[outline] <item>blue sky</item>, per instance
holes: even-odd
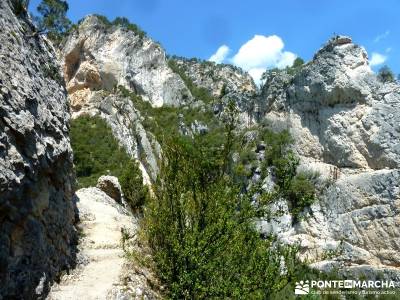
[[[330,1],[316,0],[281,0],[277,1],[247,0],[243,1],[233,0],[75,0],[69,0],[70,9],[68,13],[71,20],[76,21],[91,13],[103,14],[110,19],[120,16],[125,16],[145,30],[153,39],[160,42],[169,54],[208,59],[222,46],[215,60],[235,63],[249,70],[253,70],[276,66],[283,66],[289,63],[298,55],[308,61],[327,39],[335,33],[350,35],[355,43],[362,45],[367,49],[370,59],[374,52],[375,71],[385,64],[389,65],[396,74],[400,73],[400,1],[392,0],[373,1],[369,0],[334,0]],[[31,0],[31,9],[35,8],[41,0]],[[257,60],[257,56],[261,56],[261,62]]]

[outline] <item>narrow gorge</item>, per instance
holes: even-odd
[[[155,241],[146,241],[144,231],[157,228],[144,217],[156,206],[153,200],[175,194],[166,187],[172,186],[177,194],[181,185],[166,181],[193,171],[176,161],[174,173],[167,168],[174,162],[173,152],[183,160],[192,155],[181,151],[188,148],[207,174],[196,173],[185,182],[191,189],[179,196],[183,204],[186,198],[232,194],[235,188],[198,191],[199,186],[214,176],[235,186],[238,199],[249,199],[249,206],[263,209],[251,222],[260,240],[271,242],[269,249],[296,249],[294,261],[317,274],[334,274],[343,278],[385,279],[400,282],[400,85],[398,81],[382,82],[372,70],[365,49],[346,36],[334,36],[319,49],[311,60],[299,66],[267,71],[260,87],[247,72],[233,65],[167,55],[163,47],[131,24],[112,22],[100,15],[89,15],[73,26],[58,45],[36,30],[34,23],[26,10],[16,14],[14,0],[0,1],[0,252],[0,299],[180,299],[177,286],[188,278],[178,279],[176,285],[168,285],[167,272],[159,272],[163,253],[156,253]],[[281,292],[286,286],[292,288],[298,278],[294,276],[268,290],[275,297],[269,298],[264,292],[244,294],[250,299],[287,299]],[[185,294],[185,299],[237,299],[241,296],[220,290],[214,293],[199,288],[199,294]],[[285,260],[276,271],[279,276],[290,271],[291,266]],[[184,146],[175,148],[171,140],[184,137]],[[222,175],[212,173],[214,164],[221,167]],[[208,155],[202,147],[210,149],[210,162],[202,159]],[[189,226],[192,210],[181,227]],[[207,247],[200,243],[193,253]],[[191,204],[183,205],[179,209],[192,209]],[[218,268],[224,268],[223,254]],[[195,281],[187,286],[202,285]],[[232,210],[239,211],[243,208],[239,205]],[[196,236],[189,243],[202,239]]]

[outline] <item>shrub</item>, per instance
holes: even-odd
[[[136,209],[144,204],[148,196],[148,187],[143,185],[143,178],[137,162],[130,161],[126,167],[123,171],[119,179],[124,195],[125,199],[129,205],[132,209]]]
[[[146,35],[146,34],[139,26],[135,24],[130,22],[127,18],[123,17],[117,17],[112,21],[110,21],[107,17],[103,15],[96,14],[93,16],[96,16],[106,27],[117,26],[121,27],[133,32],[137,35],[139,36],[140,40],[142,40]],[[82,20],[81,20],[77,23],[79,24]]]
[[[310,181],[304,173],[300,173],[292,178],[287,188],[284,193],[290,204],[290,209],[294,218],[294,221],[297,221],[299,219],[299,215],[304,209],[312,204],[315,200],[315,188],[314,184]]]
[[[143,39],[146,35],[146,33],[137,25],[130,22],[127,18],[123,17],[117,17],[112,23],[112,25],[119,26],[120,26],[127,29],[128,30],[133,32],[138,35],[140,39]]]
[[[379,69],[377,77],[382,82],[392,82],[395,80],[395,76],[391,69],[387,66],[386,65]]]
[[[252,220],[257,215],[257,211],[251,204],[251,198],[239,193],[239,189],[224,173],[223,167],[225,163],[221,162],[219,158],[225,155],[213,155],[200,142],[175,139],[166,144],[160,175],[155,188],[155,196],[145,207],[143,230],[152,250],[159,276],[168,288],[168,296],[173,299],[224,299],[229,298],[264,299],[285,287],[292,278],[291,274],[283,272],[281,262],[284,261],[286,266],[294,266],[296,248],[273,246],[273,239],[261,239],[254,227]]]
[[[44,76],[45,77],[55,81],[60,85],[64,85],[65,84],[63,76],[60,74],[60,70],[54,65],[50,62],[49,64],[42,64],[41,66],[41,70]]]
[[[302,211],[316,200],[315,184],[317,174],[297,173],[297,168],[299,164],[299,160],[289,148],[290,145],[293,141],[289,132],[285,130],[276,133],[266,129],[263,135],[266,143],[265,158],[262,168],[264,176],[266,175],[266,170],[268,167],[272,167],[276,177],[278,189],[277,197],[283,197],[289,201],[289,208],[293,218],[293,222],[297,222]]]

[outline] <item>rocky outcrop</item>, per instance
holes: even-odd
[[[75,206],[72,200],[74,180],[72,158],[69,136],[69,108],[65,88],[60,75],[54,50],[46,39],[33,34],[33,26],[24,12],[13,11],[11,1],[5,0],[0,2],[0,24],[2,29],[0,33],[0,283],[0,299],[29,299],[41,297],[48,291],[49,283],[53,281],[63,269],[71,267],[74,263],[76,236],[73,225],[75,218]]]
[[[114,26],[107,24],[97,16],[88,16],[79,24],[77,29],[70,34],[61,50],[61,59],[64,66],[64,75],[66,79],[73,119],[83,114],[92,115],[98,115],[107,121],[112,130],[114,135],[130,155],[139,161],[145,183],[149,184],[156,179],[158,172],[157,162],[161,151],[160,147],[154,136],[143,127],[141,113],[126,93],[131,93],[154,106],[176,106],[191,103],[193,98],[181,78],[168,67],[164,51],[157,43],[146,37],[141,37],[136,33],[120,26]],[[126,92],[121,94],[121,88]]]
[[[122,190],[119,182],[117,177],[111,176],[100,176],[98,180],[96,187],[102,191],[117,202],[120,203],[122,200]]]
[[[300,155],[302,163],[301,168],[321,172],[321,179],[325,184],[317,203],[313,204],[305,220],[292,226],[292,218],[288,212],[286,202],[278,203],[280,213],[277,217],[260,223],[263,232],[275,232],[281,240],[290,243],[300,242],[304,256],[315,262],[315,266],[324,269],[334,266],[356,272],[370,272],[383,271],[386,275],[399,278],[400,270],[400,260],[397,254],[400,250],[400,168],[400,128],[398,124],[400,117],[400,86],[395,83],[380,83],[369,67],[367,55],[364,49],[352,43],[349,37],[337,37],[332,39],[295,75],[280,72],[269,77],[263,89],[260,104],[264,113],[264,120],[277,129],[289,129],[295,141],[294,150]]]
[[[149,101],[153,106],[158,107],[165,105],[175,106],[192,101],[192,97],[181,78],[168,67],[164,51],[161,46],[150,39],[142,36],[133,31],[123,27],[109,24],[99,17],[93,15],[87,17],[80,22],[77,28],[69,36],[62,48],[62,55],[65,76],[73,110],[78,111],[89,100],[91,92],[99,90],[112,91],[116,86],[121,85],[141,96],[145,101]]]
[[[241,113],[241,117],[248,125],[254,123],[255,119],[254,111],[258,111],[255,100],[258,92],[257,88],[253,80],[249,74],[241,69],[232,65],[224,64],[217,64],[213,62],[203,61],[196,59],[189,59],[178,57],[173,58],[177,64],[193,82],[196,86],[204,88],[214,97],[222,100],[222,104],[230,100],[235,102]],[[214,111],[218,112],[222,110],[223,106],[216,106]]]

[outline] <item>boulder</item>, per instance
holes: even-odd
[[[117,202],[121,204],[122,198],[122,190],[119,182],[117,177],[111,176],[100,176],[98,180],[97,185],[96,187],[102,191]]]

